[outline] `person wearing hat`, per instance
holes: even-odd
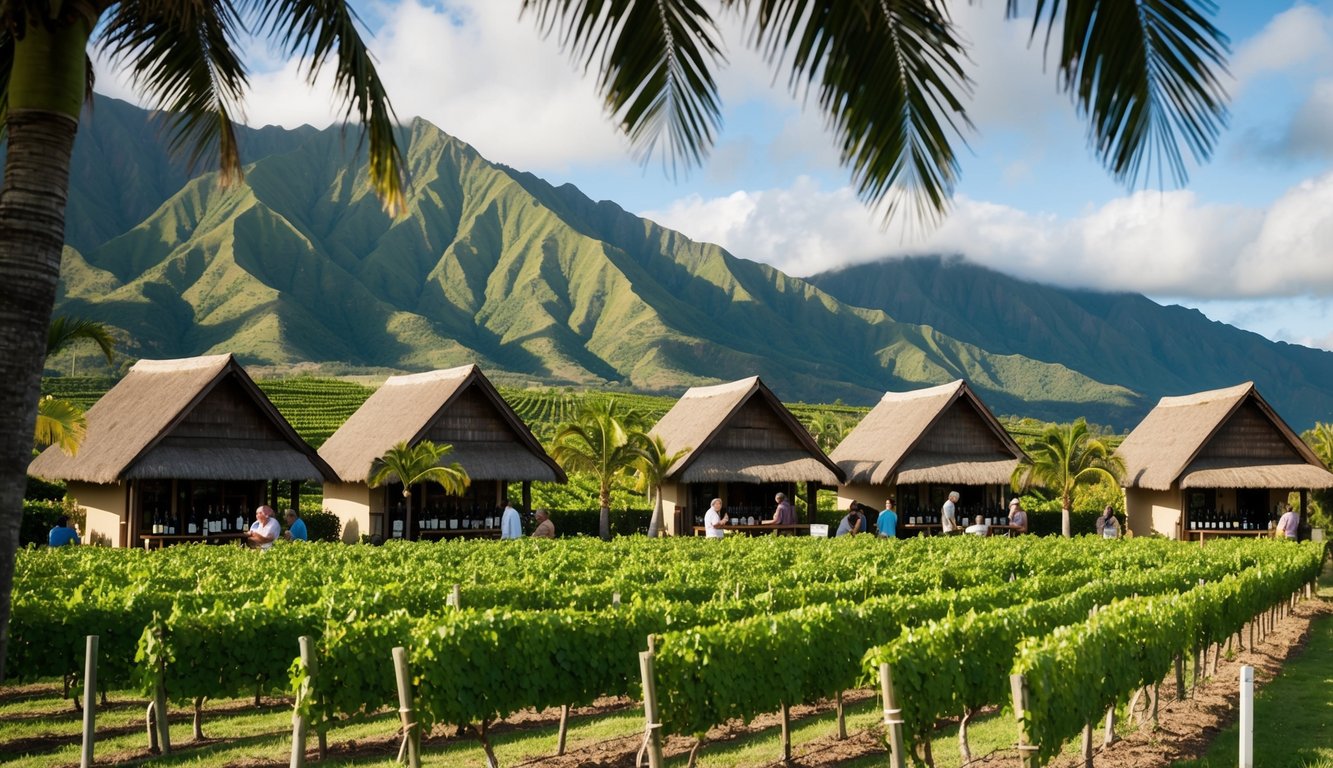
[[[537,526],[531,535],[534,538],[540,538],[555,539],[555,527],[549,516],[547,510],[539,508],[535,512],[535,518],[537,522]]]
[[[1015,497],[1009,502],[1008,515],[1010,525],[1015,527],[1020,535],[1028,533],[1028,521],[1025,513],[1021,507],[1020,500]]]

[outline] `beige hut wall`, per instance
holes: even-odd
[[[364,483],[326,482],[323,487],[323,508],[336,515],[340,520],[342,531],[342,540],[346,543],[357,543],[363,534],[368,535],[372,533],[370,516],[371,508],[372,490]],[[383,489],[373,489],[378,492],[381,513],[383,508]]]
[[[689,536],[693,534],[691,521],[685,520],[686,527],[684,530],[680,530],[676,523],[677,510],[684,506],[687,495],[686,491],[687,487],[683,483],[664,483],[661,488],[663,507],[663,518],[666,535],[671,536]]]
[[[126,488],[122,483],[102,484],[71,481],[67,485],[67,496],[75,500],[79,507],[85,508],[87,516],[81,539],[85,544],[99,543],[116,547],[123,546],[122,526],[127,523],[126,508]]]
[[[1125,490],[1128,528],[1137,536],[1159,535],[1172,539],[1178,538],[1178,526],[1181,515],[1182,494],[1178,488],[1174,487],[1168,490],[1152,490],[1132,487]]]
[[[837,491],[837,509],[845,510],[853,500],[878,510],[882,509],[886,499],[894,496],[893,486],[864,484],[840,485]]]

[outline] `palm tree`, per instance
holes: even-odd
[[[89,341],[97,345],[109,364],[114,362],[115,340],[109,328],[104,323],[80,318],[62,315],[53,317],[48,328],[46,348],[47,360],[79,342]]]
[[[239,177],[242,165],[233,128],[248,81],[238,46],[242,31],[264,35],[287,53],[302,57],[309,82],[330,66],[335,88],[367,130],[371,183],[391,211],[403,203],[403,161],[394,136],[394,115],[347,0],[257,0],[253,3],[83,0],[12,0],[0,9],[0,102],[8,145],[4,183],[0,195],[0,402],[0,681],[23,491],[43,361],[41,338],[53,307],[61,257],[70,160],[81,107],[91,89],[90,42],[129,70],[139,90],[168,114],[173,146],[196,161],[216,151],[224,180]],[[971,86],[962,68],[968,54],[942,0],[719,0],[723,12],[737,14],[750,30],[749,39],[800,94],[814,86],[861,198],[892,215],[907,203],[933,217],[947,208],[960,171],[954,147],[969,120],[963,105]],[[1035,0],[1031,39],[1044,34],[1062,87],[1089,121],[1090,143],[1114,176],[1129,183],[1166,174],[1183,182],[1186,152],[1201,160],[1210,156],[1226,116],[1225,94],[1216,73],[1224,68],[1225,38],[1200,9],[1212,8],[1205,0]],[[710,148],[720,121],[720,99],[711,68],[723,60],[715,21],[697,0],[608,3],[583,0],[522,0],[522,8],[587,68],[595,68],[606,107],[645,160],[662,144],[670,168],[699,162]],[[1008,0],[1006,13],[1016,17],[1021,4]]]
[[[618,413],[616,401],[612,399],[589,399],[585,401],[574,421],[563,426],[556,434],[552,454],[565,470],[587,472],[595,476],[599,483],[600,503],[599,534],[603,540],[610,540],[610,495],[612,486],[635,466],[640,457],[638,450],[638,417],[632,412]]]
[[[1302,435],[1320,460],[1326,467],[1333,468],[1333,425],[1321,422],[1317,422],[1313,428]]]
[[[304,63],[309,82],[327,70],[347,112],[367,125],[370,175],[376,191],[392,211],[403,203],[403,162],[394,135],[396,121],[348,0],[268,0],[183,3],[166,0],[113,1],[109,0],[15,0],[0,7],[0,126],[7,144],[4,181],[0,191],[0,365],[0,680],[4,679],[5,645],[26,467],[30,459],[47,335],[60,269],[71,153],[83,103],[92,92],[90,45],[100,48],[116,66],[126,68],[140,93],[166,114],[173,147],[196,162],[216,153],[225,181],[238,178],[242,167],[234,127],[248,83],[241,45],[249,33],[260,35]]]
[[[373,462],[368,481],[369,487],[377,487],[393,482],[401,483],[409,517],[407,522],[409,529],[412,512],[411,489],[421,483],[434,482],[440,485],[447,495],[462,495],[470,484],[470,477],[459,463],[442,464],[442,459],[453,450],[451,445],[445,444],[438,445],[425,439],[412,446],[405,441],[396,444]]]
[[[39,449],[56,443],[65,454],[72,456],[76,454],[86,433],[86,422],[83,409],[71,401],[47,395],[39,401],[34,432],[35,443]],[[46,359],[81,341],[91,341],[97,345],[109,363],[114,361],[114,350],[115,342],[108,328],[100,322],[65,316],[56,316],[48,328]]]
[[[1080,419],[1070,425],[1053,425],[1046,428],[1042,434],[1028,443],[1025,448],[1028,457],[1017,466],[1010,481],[1014,491],[1021,491],[1032,485],[1041,486],[1060,496],[1062,507],[1062,534],[1067,538],[1071,536],[1071,511],[1077,488],[1082,485],[1090,485],[1104,480],[1116,483],[1126,470],[1123,460],[1114,454],[1104,441],[1089,434],[1085,419]]]
[[[851,425],[847,419],[828,411],[817,411],[810,417],[807,428],[811,435],[824,453],[830,453],[847,435],[850,431]]]
[[[663,503],[661,486],[673,467],[690,451],[689,447],[671,454],[659,435],[644,435],[637,447],[638,454],[635,467],[637,477],[636,490],[640,492],[652,492],[655,498],[655,504],[648,531],[648,537],[656,537],[660,535],[663,524]]]

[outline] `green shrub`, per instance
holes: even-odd
[[[600,509],[550,510],[550,517],[555,526],[557,535],[562,538],[582,535],[599,536]],[[613,537],[646,533],[652,514],[652,510],[612,509],[610,513],[610,526]],[[528,533],[533,526],[526,526]]]
[[[59,500],[39,500],[25,499],[23,503],[23,513],[20,530],[20,547],[32,543],[43,547],[48,542],[50,529],[55,526],[56,521],[61,515],[68,516],[71,527],[76,527],[86,536],[86,510],[77,506],[76,500],[67,497]]]
[[[304,512],[301,517],[305,522],[308,539],[312,541],[318,541],[337,542],[341,541],[341,522],[337,515],[327,510],[320,510],[309,512]]]

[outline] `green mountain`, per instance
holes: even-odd
[[[412,183],[407,212],[395,220],[384,215],[365,180],[365,158],[342,129],[247,130],[241,140],[248,164],[243,182],[222,188],[213,173],[192,176],[163,152],[148,112],[99,97],[76,145],[59,311],[101,319],[128,332],[135,356],[164,357],[232,351],[249,363],[284,369],[318,363],[325,371],[418,370],[475,361],[504,379],[677,393],[687,386],[761,374],[784,400],[871,402],[882,392],[967,377],[1000,412],[1128,425],[1158,394],[1131,379],[1101,378],[1062,360],[1037,356],[1019,345],[969,337],[930,318],[905,323],[897,305],[839,299],[821,287],[684,236],[565,187],[489,162],[469,146],[420,119],[401,129]]]

